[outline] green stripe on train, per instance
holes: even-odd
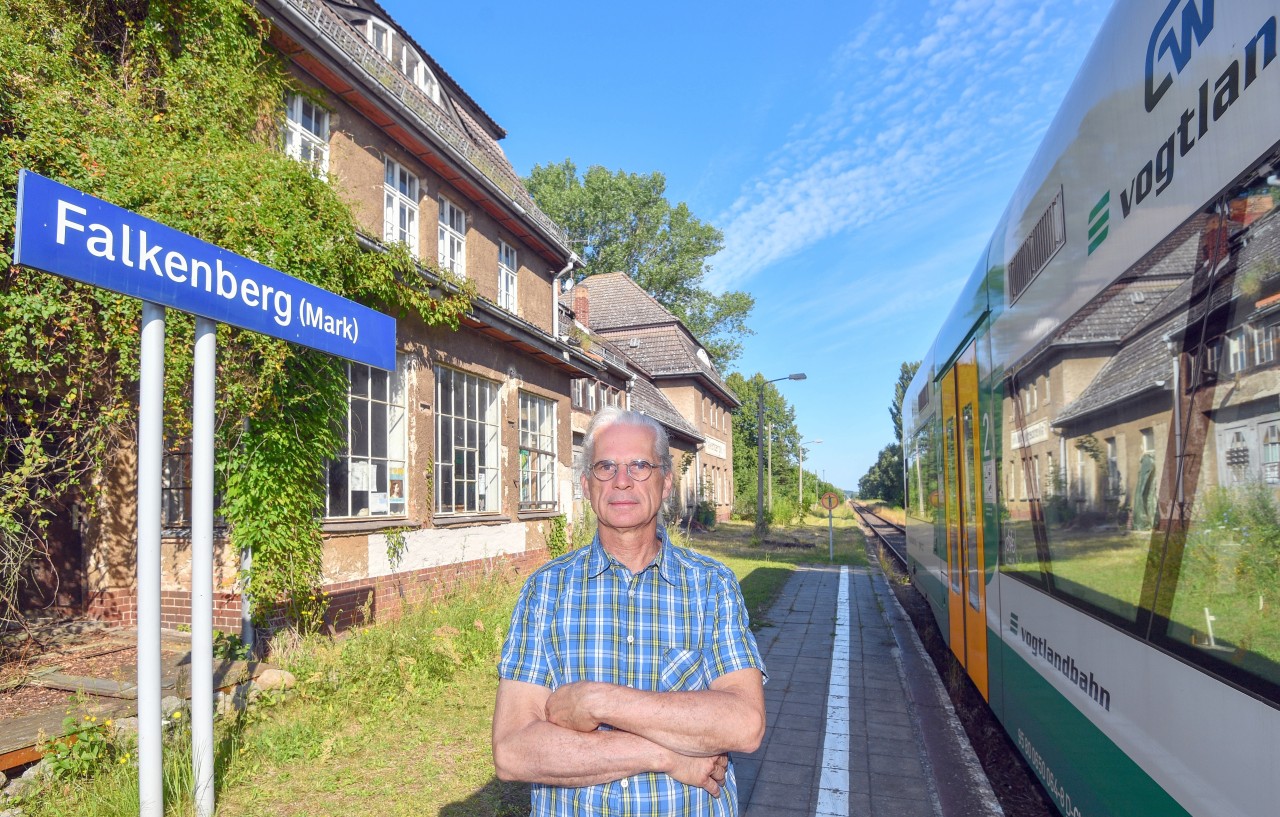
[[[1063,815],[1093,817],[1191,817],[1178,803],[1055,688],[1001,640],[1005,727]]]

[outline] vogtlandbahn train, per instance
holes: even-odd
[[[1280,814],[1280,68],[1276,0],[1118,0],[976,268],[916,374],[904,402],[904,453],[908,546],[913,580],[927,596],[954,652],[1065,815],[1264,817]]]

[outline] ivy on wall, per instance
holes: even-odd
[[[99,484],[117,450],[132,446],[136,428],[140,303],[130,298],[12,265],[17,171],[26,168],[392,315],[456,329],[475,291],[436,269],[430,281],[401,245],[376,253],[361,248],[354,216],[339,191],[281,152],[284,97],[291,87],[284,60],[268,45],[268,26],[244,0],[196,0],[192,2],[0,0],[0,160],[0,580],[0,617],[13,617],[22,567],[46,553],[50,520],[75,502],[91,513],[103,500]],[[325,463],[341,449],[346,383],[342,362],[271,338],[223,325],[218,328],[218,488],[234,548],[253,550],[252,596],[260,612],[283,602],[296,622],[317,621]],[[169,310],[166,353],[166,432],[175,440],[189,437],[193,330],[191,317]]]

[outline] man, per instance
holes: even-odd
[[[532,782],[532,815],[727,815],[738,814],[736,784],[729,752],[754,752],[764,734],[763,667],[735,576],[721,563],[672,544],[660,522],[661,506],[673,488],[672,462],[665,430],[648,416],[608,407],[594,417],[586,433],[580,479],[599,522],[593,544],[553,560],[530,576],[520,595],[499,664],[499,684],[493,724],[493,755],[499,779]]]

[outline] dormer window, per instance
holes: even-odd
[[[402,46],[400,64],[401,70],[413,83],[420,90],[433,100],[436,104],[440,104],[439,89],[439,83],[425,62],[408,44]]]
[[[365,35],[368,42],[384,56],[387,60],[392,61],[392,33],[389,25],[374,19],[366,20]]]

